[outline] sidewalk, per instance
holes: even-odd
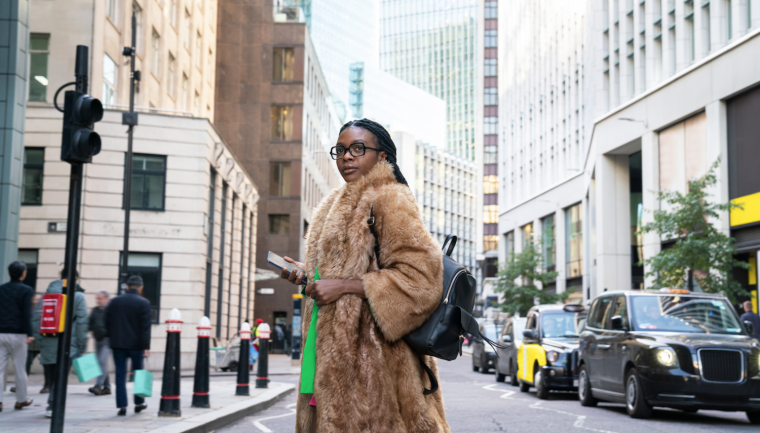
[[[295,385],[271,381],[268,389],[255,389],[255,370],[251,375],[249,397],[235,396],[236,380],[235,375],[213,376],[210,383],[210,397],[211,409],[191,408],[193,377],[183,378],[181,382],[181,417],[158,417],[161,386],[161,379],[159,373],[154,380],[153,397],[146,398],[148,409],[139,414],[134,414],[132,396],[132,383],[127,384],[130,406],[126,417],[116,416],[115,395],[103,396],[94,396],[87,391],[94,381],[80,384],[75,380],[70,382],[68,389],[65,429],[66,433],[105,432],[206,433],[269,407],[294,390]],[[21,411],[14,410],[15,395],[7,390],[4,394],[4,409],[0,416],[0,432],[12,432],[47,433],[50,427],[50,419],[44,417],[48,394],[38,394],[42,377],[34,374],[30,379],[30,397],[34,399],[34,405]],[[283,355],[270,357],[271,373],[299,374],[290,365],[290,360]]]

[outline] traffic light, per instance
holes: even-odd
[[[101,149],[101,140],[99,135],[93,131],[94,123],[103,119],[103,108],[100,101],[82,92],[76,91],[65,91],[64,119],[61,155],[61,160],[71,163],[75,162],[90,163],[93,156],[98,154]]]

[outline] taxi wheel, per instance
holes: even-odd
[[[646,419],[651,418],[653,411],[652,406],[646,401],[639,376],[635,368],[631,368],[628,373],[626,381],[626,406],[627,412],[632,418],[641,419]]]
[[[748,419],[751,424],[758,425],[760,424],[760,411],[748,411],[747,414]]]
[[[489,372],[488,364],[486,360],[484,360],[481,356],[481,368],[480,370],[482,374],[488,374]]]
[[[479,370],[479,369],[475,364],[474,358],[473,361],[472,368],[473,372],[478,372]]]
[[[526,393],[530,391],[529,390],[531,386],[532,385],[528,383],[523,381],[519,381],[519,386],[520,392]]]
[[[495,374],[496,382],[505,382],[506,375],[503,374],[499,372],[498,367],[497,367],[495,371]]]
[[[580,367],[579,380],[579,384],[578,388],[579,398],[581,405],[585,407],[594,407],[598,405],[598,400],[593,397],[591,390],[590,382],[588,374],[586,365],[585,364]]]
[[[510,361],[511,382],[510,384],[514,386],[518,386],[519,384],[517,376],[517,369],[513,364],[511,360]]]
[[[536,388],[536,395],[539,399],[544,400],[548,399],[549,391],[543,383],[542,378],[542,374],[539,366],[535,366],[536,372],[534,378],[534,385]]]

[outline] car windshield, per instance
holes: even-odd
[[[523,339],[523,331],[525,330],[526,322],[525,320],[519,320],[513,322],[514,336],[515,341],[522,341]]]
[[[586,316],[581,313],[574,313],[561,310],[556,312],[548,312],[542,313],[541,324],[541,333],[544,338],[559,338],[563,337],[578,338],[578,328],[581,322]]]
[[[661,296],[631,296],[633,330],[653,330],[665,332],[696,333],[741,334],[742,328],[731,307],[724,299],[714,299],[701,297],[677,295],[665,295]]]
[[[503,326],[493,323],[487,323],[483,325],[483,332],[485,337],[493,341],[497,341],[497,336],[500,332]]]

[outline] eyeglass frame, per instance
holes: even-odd
[[[366,154],[366,149],[374,150],[379,152],[383,150],[381,149],[369,147],[362,143],[353,143],[346,148],[345,146],[341,146],[349,152],[354,158],[362,156]],[[365,153],[358,155],[354,155],[350,148],[354,145],[362,145],[365,149]],[[345,158],[345,150],[341,158],[336,158],[337,154],[337,151],[335,156],[333,156],[333,151],[337,149],[339,146],[333,146],[330,150],[330,154],[333,160],[339,160]]]

